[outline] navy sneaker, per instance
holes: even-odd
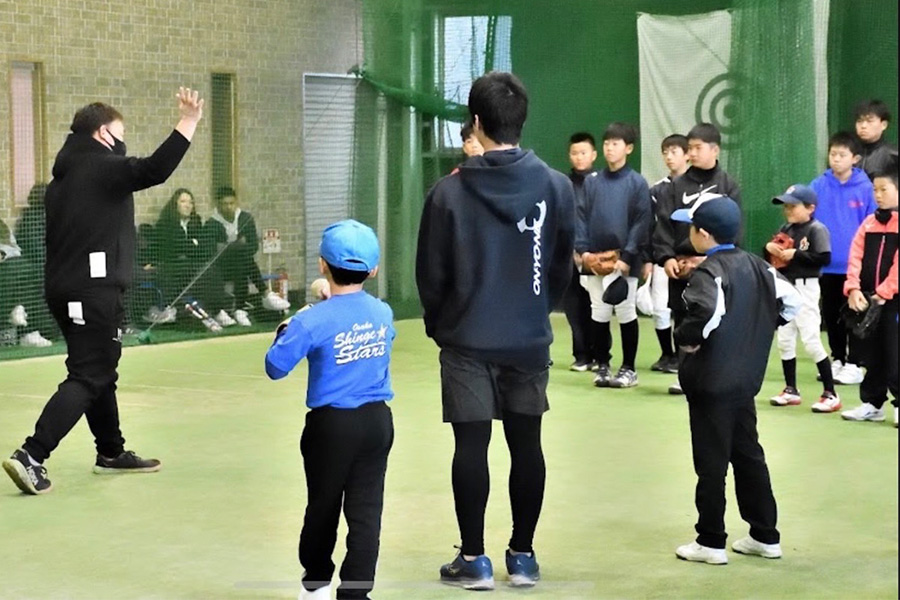
[[[533,587],[540,578],[540,569],[534,552],[529,556],[525,554],[519,554],[513,555],[507,548],[506,555],[506,566],[509,577],[509,585],[513,587]]]
[[[4,469],[19,489],[25,493],[35,495],[47,493],[52,490],[52,484],[47,477],[47,469],[42,465],[33,465],[27,453],[20,448],[14,452],[10,458],[2,463]]]
[[[144,459],[138,456],[132,451],[126,451],[113,458],[109,458],[98,454],[93,472],[97,474],[126,473],[146,473],[159,471],[161,467],[160,461],[155,459]]]
[[[440,570],[441,583],[459,587],[469,590],[479,591],[494,590],[494,584],[492,563],[486,555],[480,555],[471,561],[465,561],[461,551],[451,563],[443,565]]]

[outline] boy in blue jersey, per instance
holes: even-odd
[[[266,374],[273,380],[286,376],[304,357],[308,359],[307,415],[301,443],[309,497],[299,544],[299,559],[305,570],[300,598],[308,600],[331,599],[331,578],[335,567],[331,559],[342,505],[349,528],[346,556],[340,571],[341,586],[337,589],[337,599],[366,599],[373,586],[378,553],[386,464],[393,440],[392,414],[386,403],[393,397],[388,370],[393,338],[393,313],[388,305],[363,291],[363,281],[377,274],[380,251],[377,237],[372,229],[354,220],[345,220],[326,227],[320,247],[320,270],[330,284],[330,299],[303,309],[279,326],[275,340],[265,356]]]

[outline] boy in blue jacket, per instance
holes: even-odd
[[[841,384],[858,384],[864,379],[859,364],[859,341],[849,335],[840,317],[840,310],[846,300],[843,293],[848,266],[848,259],[851,243],[857,230],[867,216],[876,210],[872,183],[864,171],[854,166],[860,161],[860,145],[855,136],[847,132],[838,132],[829,139],[828,169],[809,184],[818,198],[816,217],[830,231],[832,252],[830,264],[823,267],[820,282],[822,305],[822,317],[826,330],[832,358],[832,371],[835,382]]]
[[[279,326],[273,343],[265,357],[266,374],[272,379],[284,378],[304,357],[310,362],[306,402],[309,409],[300,444],[309,496],[299,546],[299,559],[304,568],[300,600],[331,599],[331,581],[335,566],[331,559],[342,506],[349,527],[346,556],[340,572],[341,584],[337,591],[337,599],[366,599],[373,586],[378,554],[386,467],[393,440],[392,414],[386,403],[393,397],[388,366],[395,336],[391,307],[363,291],[363,281],[377,274],[380,251],[377,237],[372,229],[354,220],[344,220],[325,228],[320,248],[320,272],[328,278],[330,298],[303,309]]]

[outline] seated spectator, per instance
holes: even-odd
[[[0,315],[8,315],[7,323],[18,330],[28,327],[28,315],[29,309],[34,313],[39,312],[44,302],[42,294],[36,286],[39,275],[31,264],[23,258],[15,237],[5,223],[0,219]],[[44,347],[52,345],[51,341],[41,335],[40,330],[34,330],[19,336],[18,341],[21,346]]]
[[[45,240],[46,220],[44,202],[47,187],[46,183],[37,183],[30,189],[27,199],[27,204],[16,222],[14,230],[15,239],[21,251],[21,256],[30,263],[35,278],[29,282],[29,298],[33,305],[29,311],[29,321],[32,327],[39,330],[46,337],[52,340],[61,339],[61,334],[55,321],[52,317],[44,299],[44,266],[46,259],[46,244]]]
[[[154,229],[155,253],[158,264],[159,279],[165,301],[166,308],[162,311],[151,306],[149,316],[159,322],[175,321],[176,306],[197,301],[222,327],[234,325],[235,321],[223,309],[222,294],[217,291],[223,287],[217,278],[215,270],[206,270],[208,260],[206,244],[202,243],[203,227],[202,221],[196,210],[196,202],[192,192],[184,188],[176,190],[161,212]]]
[[[254,257],[259,248],[259,240],[254,219],[251,214],[240,209],[235,191],[230,186],[217,189],[215,199],[216,207],[212,216],[205,224],[206,238],[214,255],[222,251],[216,262],[219,274],[225,284],[233,288],[234,303],[233,318],[242,326],[251,326],[248,310],[254,307],[249,301],[250,296],[249,287],[251,283],[262,296],[262,306],[268,310],[283,311],[290,307],[290,303],[269,289],[264,282]]]

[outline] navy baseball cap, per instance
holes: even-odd
[[[720,196],[697,202],[690,209],[680,209],[673,212],[670,218],[675,221],[690,223],[707,231],[720,243],[732,243],[736,238],[740,229],[741,217],[740,208],[736,202],[727,196]]]
[[[337,222],[329,226],[324,230],[320,248],[320,256],[331,266],[352,271],[361,271],[370,272],[378,265],[380,254],[379,242],[375,233],[371,228],[357,221],[350,219]]]
[[[772,204],[804,204],[813,205],[817,204],[817,195],[815,191],[808,186],[801,184],[793,184],[784,193],[772,198]]]

